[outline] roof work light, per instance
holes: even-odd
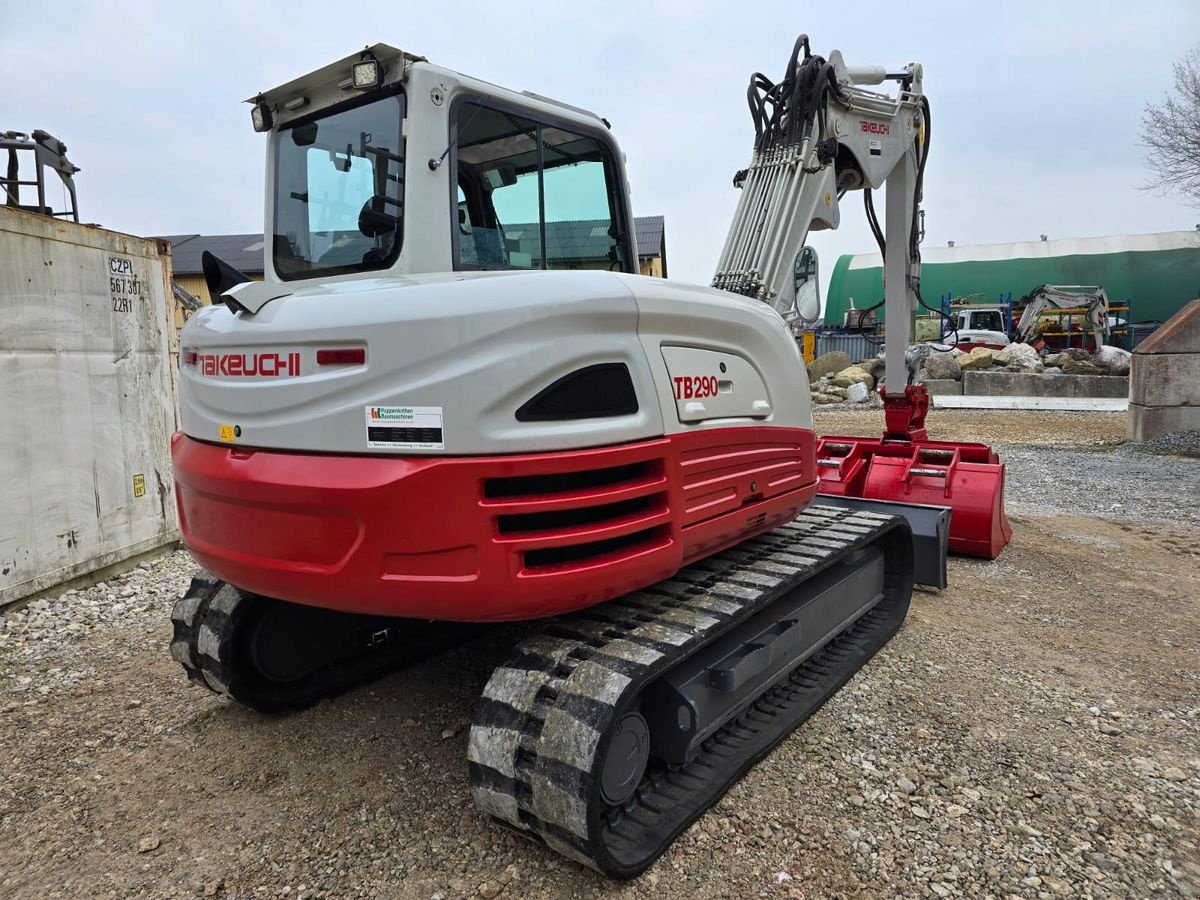
[[[255,132],[265,132],[270,130],[273,125],[273,118],[271,110],[261,95],[254,102],[252,106],[251,115],[253,128]]]
[[[351,78],[351,86],[357,90],[368,90],[379,86],[382,79],[382,67],[378,60],[368,52],[364,52],[360,60],[352,65]]]

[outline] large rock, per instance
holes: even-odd
[[[990,368],[994,364],[995,350],[984,347],[976,347],[964,356],[958,358],[960,369],[964,371]]]
[[[1064,374],[1073,375],[1094,375],[1101,374],[1101,370],[1093,363],[1087,359],[1079,359],[1071,358],[1066,361],[1061,368]]]
[[[868,400],[870,392],[866,385],[860,382],[850,385],[846,390],[846,401],[854,403],[861,403]]]
[[[872,375],[863,369],[856,366],[852,366],[839,371],[833,380],[833,384],[838,387],[847,388],[851,385],[857,383],[864,383],[869,390],[874,387],[874,379]]]
[[[1061,367],[1071,357],[1064,353],[1051,353],[1044,357],[1042,361],[1045,367],[1049,368],[1054,367]]]
[[[1039,355],[1033,347],[1024,343],[1011,343],[995,355],[994,360],[996,365],[1007,367],[1014,371],[1040,369],[1042,365]]]
[[[846,399],[847,395],[847,388],[834,385],[823,388],[823,392],[842,399]]]
[[[952,353],[937,353],[927,359],[924,366],[925,380],[956,380],[960,378],[962,370],[958,359]]]
[[[837,373],[851,365],[850,357],[843,351],[832,351],[816,357],[808,366],[809,382],[818,381],[824,375]]]
[[[1102,346],[1093,354],[1092,362],[1106,374],[1117,375],[1129,375],[1132,353],[1121,348],[1112,346]]]
[[[885,359],[878,357],[870,357],[855,364],[856,367],[862,369],[870,374],[874,379],[878,380],[881,372],[885,366]]]
[[[842,398],[834,395],[822,392],[812,394],[812,402],[816,404],[823,405],[838,403],[842,402]]]

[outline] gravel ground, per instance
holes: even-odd
[[[1198,484],[1198,460],[1153,457],[1113,444],[1122,432],[1106,416],[1023,413],[1007,424],[995,423],[1009,466],[1014,543],[993,563],[954,558],[947,591],[917,593],[904,630],[816,716],[740,783],[643,877],[613,884],[486,823],[470,806],[465,769],[465,728],[487,674],[523,631],[499,627],[461,648],[302,713],[268,718],[239,709],[191,685],[168,656],[168,610],[193,570],[185,553],[173,553],[108,582],[0,616],[0,896],[9,897],[601,897],[1095,897],[1200,896],[1200,534],[1171,511],[1187,511],[1186,486]],[[967,438],[968,424],[940,413],[934,436]],[[869,433],[879,421],[855,428],[821,417],[824,430]],[[1119,498],[1082,511],[1080,497]],[[1149,503],[1134,499],[1157,470]],[[1073,434],[1077,449],[1047,450]]]

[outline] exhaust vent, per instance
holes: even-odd
[[[606,363],[584,367],[560,378],[534,396],[516,411],[516,420],[523,422],[556,421],[621,416],[638,412],[636,393],[628,369],[624,363]]]

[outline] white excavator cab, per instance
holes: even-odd
[[[242,288],[237,302],[251,310],[282,285],[437,272],[598,268],[631,274],[638,270],[633,220],[621,151],[604,121],[595,114],[533,94],[508,90],[437,66],[385,44],[378,44],[251,99],[255,130],[268,131],[265,269],[267,286]]]

